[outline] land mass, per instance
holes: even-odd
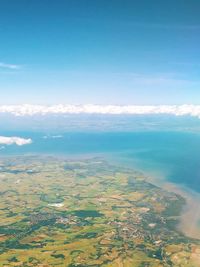
[[[70,160],[47,157],[9,157],[0,159],[0,193],[1,197],[0,208],[0,266],[4,267],[13,266],[33,266],[46,267],[50,266],[87,267],[104,267],[108,266],[143,267],[148,266],[157,267],[166,266],[194,267],[199,266],[200,258],[200,241],[185,236],[177,228],[181,212],[186,200],[178,194],[164,190],[146,181],[145,177],[139,172],[111,165],[99,158],[80,160]]]

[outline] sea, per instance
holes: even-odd
[[[48,134],[37,132],[15,132],[4,132],[0,135],[9,136],[18,136],[32,139],[32,144],[22,146],[12,145],[8,146],[0,145],[0,156],[23,155],[47,155],[73,157],[103,157],[110,161],[142,171],[148,175],[160,180],[164,180],[184,187],[194,191],[200,193],[200,133],[196,133],[176,131],[145,131],[123,132],[69,132],[58,134]]]
[[[186,199],[186,204],[181,213],[178,229],[187,236],[193,238],[200,238],[200,142],[200,132],[180,131],[168,131],[164,130],[158,131],[145,129],[144,131],[85,131],[52,132],[26,131],[2,131],[1,136],[18,136],[24,138],[31,138],[33,143],[21,146],[13,145],[0,145],[0,157],[10,157],[12,162],[12,156],[39,156],[44,155],[69,159],[78,158],[77,159],[99,157],[105,159],[110,163],[140,171],[144,174],[147,180],[167,190],[172,191],[181,195]]]

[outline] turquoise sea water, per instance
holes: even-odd
[[[44,137],[46,134],[29,132],[7,133],[1,133],[1,135],[11,136],[15,135],[27,138],[32,138],[33,142],[32,144],[19,147],[14,145],[2,147],[0,151],[1,156],[13,155],[40,154],[63,155],[68,157],[81,156],[89,157],[92,156],[103,156],[134,168],[137,168],[151,174],[159,176],[179,185],[183,185],[190,189],[200,192],[200,134],[196,133],[152,131],[146,131],[142,132],[119,132],[99,133],[95,132],[71,133],[66,133],[61,136],[55,135]]]

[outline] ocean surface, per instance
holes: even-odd
[[[200,133],[179,132],[155,131],[127,132],[74,132],[58,134],[48,134],[32,132],[15,132],[1,132],[1,135],[8,136],[18,136],[32,139],[33,143],[29,145],[19,146],[13,145],[0,147],[0,156],[19,155],[45,154],[50,155],[72,157],[89,157],[98,156],[107,158],[107,159],[142,171],[149,175],[154,176],[158,179],[162,179],[180,185],[197,192],[200,192]]]

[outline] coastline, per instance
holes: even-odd
[[[159,174],[154,176],[151,172],[150,176],[146,171],[144,173],[147,180],[148,181],[153,184],[160,187],[165,190],[175,193],[181,196],[185,199],[185,205],[184,205],[180,215],[179,222],[177,229],[187,237],[196,239],[200,239],[200,193],[195,192],[183,186],[167,181],[163,176],[159,178]]]
[[[200,239],[200,193],[194,192],[193,190],[189,189],[182,185],[180,185],[167,181],[166,176],[168,174],[164,174],[156,170],[151,170],[146,168],[138,167],[137,164],[133,165],[129,163],[126,163],[123,159],[123,161],[118,158],[113,159],[107,157],[106,160],[107,160],[124,167],[130,168],[134,171],[138,171],[144,174],[146,181],[152,183],[152,184],[170,192],[176,193],[184,198],[186,203],[184,205],[179,218],[179,223],[177,226],[177,230],[179,231],[187,237],[196,239]]]
[[[182,196],[186,201],[186,202],[185,206],[184,206],[180,216],[180,221],[178,226],[178,230],[179,230],[188,237],[198,239],[200,239],[200,204],[199,206],[200,200],[200,194],[199,194],[184,187],[178,186],[172,183],[167,182],[162,185],[163,189],[173,192]]]
[[[175,193],[181,196],[185,199],[186,203],[184,206],[179,218],[179,223],[177,229],[187,237],[196,239],[200,239],[200,194],[188,189],[186,187],[169,182],[166,179],[162,174],[157,172],[153,172],[144,168],[137,168],[137,166],[130,166],[130,164],[125,164],[121,162],[115,158],[115,160],[111,159],[108,155],[95,155],[90,156],[90,158],[95,157],[105,158],[107,162],[108,161],[116,165],[116,164],[122,167],[126,167],[131,169],[134,171],[138,171],[143,174],[146,181],[158,186],[164,190]],[[44,155],[43,154],[44,158],[48,157],[59,158],[58,155]],[[0,157],[1,158],[11,158],[16,156],[10,155],[8,156]],[[66,157],[66,155],[62,155],[61,158],[65,158],[69,159],[71,156]],[[73,159],[74,158],[80,158],[80,157],[80,155],[74,155]],[[88,158],[89,155],[85,155],[81,157],[82,158]],[[34,157],[35,155],[31,155]]]

